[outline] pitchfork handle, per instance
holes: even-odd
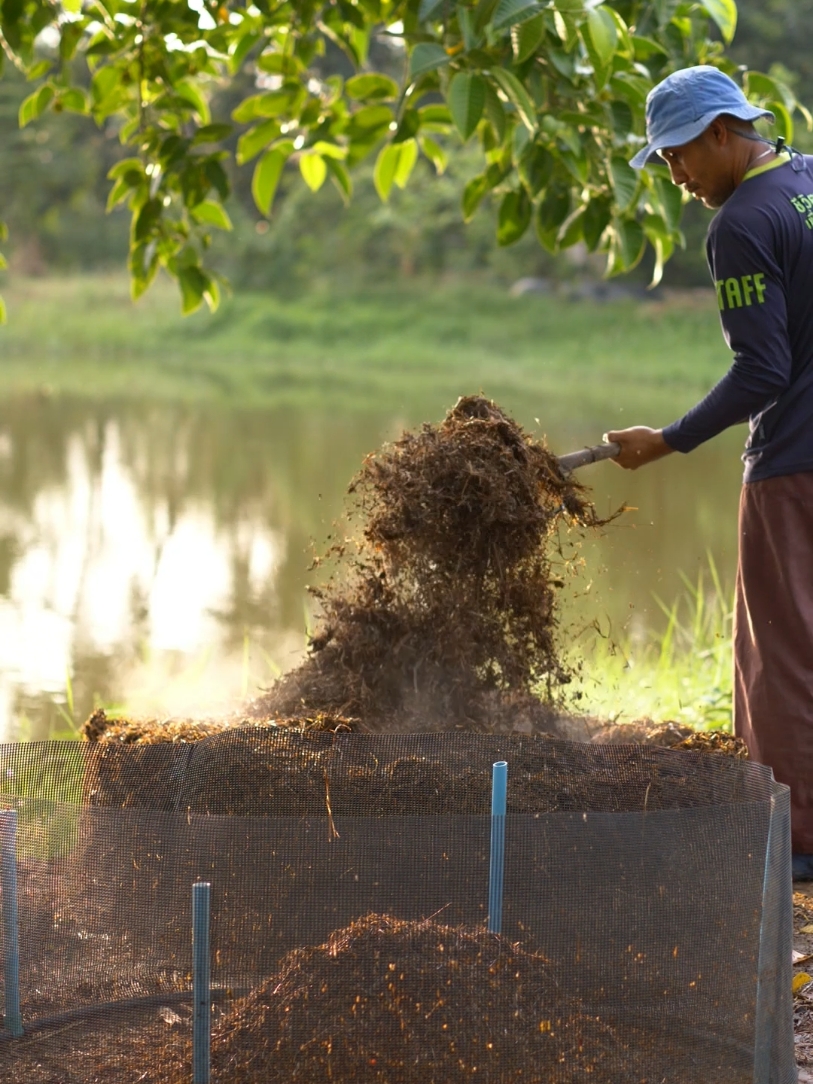
[[[621,446],[613,441],[595,446],[586,448],[558,457],[558,465],[565,471],[571,471],[591,463],[610,458],[615,458],[620,454]]]

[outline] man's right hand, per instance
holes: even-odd
[[[642,426],[638,426],[618,431],[611,431],[605,434],[604,440],[618,443],[621,447],[621,452],[614,462],[624,469],[634,470],[674,452],[663,438],[662,431]]]

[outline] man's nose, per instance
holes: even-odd
[[[672,182],[677,186],[685,184],[688,180],[688,175],[681,163],[671,159],[668,163],[670,170]]]

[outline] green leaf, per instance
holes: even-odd
[[[440,44],[432,43],[419,43],[413,50],[410,57],[409,76],[410,81],[414,82],[419,76],[450,63],[451,58]]]
[[[657,238],[652,242],[656,257],[655,264],[653,270],[653,275],[650,284],[650,288],[656,287],[662,280],[664,268],[665,264],[671,256],[674,249],[674,243],[671,239],[665,239]]]
[[[507,246],[519,240],[526,231],[531,220],[532,206],[527,194],[524,189],[506,193],[501,202],[498,215],[497,236],[498,245]]]
[[[570,213],[571,202],[569,189],[559,184],[553,184],[547,190],[545,196],[539,205],[536,218],[536,230],[539,241],[548,251],[556,251],[558,234],[561,226]]]
[[[561,226],[557,236],[557,245],[560,250],[565,250],[582,241],[584,222],[586,212],[584,207],[580,207],[573,211]]]
[[[132,171],[137,172],[143,177],[144,175],[144,165],[141,159],[135,157],[131,157],[122,160],[117,163],[107,172],[107,179],[117,179]]]
[[[614,224],[617,242],[616,249],[616,257],[620,270],[630,270],[639,262],[644,252],[646,240],[643,228],[640,223],[632,219],[617,219]]]
[[[415,139],[396,145],[399,151],[399,158],[393,179],[396,185],[402,189],[405,188],[418,157],[418,147]]]
[[[535,53],[545,36],[545,15],[540,13],[512,29],[512,44],[515,62],[521,64]]]
[[[7,309],[4,301],[1,295],[0,298],[0,325],[7,324]]]
[[[195,312],[202,304],[209,285],[209,278],[196,266],[187,266],[178,270],[178,279],[182,296],[182,315],[189,315]]]
[[[229,231],[233,228],[230,218],[221,204],[211,200],[206,200],[193,207],[190,212],[192,216],[198,223],[212,226],[222,230]]]
[[[766,103],[766,108],[770,109],[775,115],[775,121],[777,134],[785,139],[786,142],[791,143],[793,139],[794,124],[790,113],[782,101],[770,101]]]
[[[485,82],[481,76],[468,72],[460,72],[454,76],[450,84],[447,97],[448,105],[456,126],[465,142],[477,127],[483,112],[486,95]]]
[[[441,146],[433,139],[426,135],[422,135],[419,140],[421,149],[426,157],[432,162],[435,167],[437,173],[441,174],[445,171],[447,163],[447,155]]]
[[[502,103],[494,88],[490,83],[485,83],[485,114],[497,140],[501,144],[505,138],[506,128],[506,114]]]
[[[611,219],[611,201],[605,197],[593,197],[585,209],[582,230],[584,241],[589,251],[594,251],[597,247],[603,233]]]
[[[531,144],[524,151],[519,164],[519,171],[521,179],[532,195],[535,196],[546,187],[550,180],[555,164],[554,157],[547,148],[539,144]]]
[[[429,129],[431,125],[438,129],[446,129],[453,123],[450,111],[445,104],[431,104],[418,109],[422,129]]]
[[[211,115],[208,103],[200,88],[189,79],[184,79],[175,83],[173,88],[176,93],[193,107],[203,125],[209,125],[211,121]]]
[[[54,97],[54,90],[49,84],[45,84],[23,101],[19,109],[19,127],[24,127],[40,116]]]
[[[611,121],[614,133],[624,140],[628,134],[634,130],[635,123],[631,107],[626,101],[620,100],[613,100],[610,104],[610,111]]]
[[[609,67],[613,59],[617,45],[618,35],[616,24],[609,12],[600,7],[588,11],[586,26],[590,44],[602,67]]]
[[[675,185],[668,178],[658,176],[655,180],[655,189],[659,204],[663,212],[665,220],[671,230],[676,230],[679,226],[682,215],[683,205],[683,190]]]
[[[227,138],[231,134],[233,129],[232,125],[224,123],[216,123],[206,125],[198,129],[191,141],[191,146],[197,146],[206,144],[219,142]]]
[[[351,176],[344,163],[332,158],[326,158],[325,161],[326,166],[344,201],[347,205],[352,196],[353,189]]]
[[[654,56],[668,56],[667,51],[661,44],[654,40],[646,37],[634,35],[631,39],[634,53],[634,57],[636,61],[645,61]]]
[[[132,186],[123,179],[118,179],[112,187],[107,199],[106,208],[106,212],[109,213],[116,206],[132,194]]]
[[[47,60],[42,60],[32,65],[26,72],[26,80],[32,82],[44,76],[52,67],[51,61]]]
[[[611,78],[610,83],[617,96],[624,98],[633,110],[639,110],[643,111],[648,93],[652,87],[652,81],[640,75],[627,72],[617,72]]]
[[[737,23],[737,9],[735,0],[700,0],[702,6],[718,27],[726,44],[730,44],[735,34]]]
[[[465,222],[470,221],[489,188],[488,182],[485,174],[480,174],[470,180],[465,186],[462,198],[462,209]]]
[[[482,42],[482,36],[475,27],[474,23],[473,12],[466,8],[459,2],[456,9],[458,23],[463,40],[464,52],[470,52],[478,47]]]
[[[291,107],[294,97],[288,90],[281,90],[252,96],[244,100],[232,113],[232,118],[239,123],[247,123],[267,117],[275,117],[286,113]]]
[[[366,131],[371,131],[381,128],[388,127],[393,120],[392,110],[387,106],[380,105],[376,106],[368,106],[358,110],[351,115],[351,124],[353,129],[360,129]]]
[[[61,93],[58,100],[63,109],[83,115],[88,113],[89,109],[89,103],[86,95],[81,88],[73,87]]]
[[[400,159],[401,145],[389,143],[384,146],[379,153],[374,170],[374,183],[380,199],[385,202],[388,200]]]
[[[491,70],[491,76],[509,100],[516,108],[523,123],[532,133],[536,128],[536,109],[533,102],[525,88],[516,76],[505,68],[498,67]]]
[[[308,150],[323,157],[338,160],[344,160],[347,156],[347,149],[331,142],[320,140],[311,147]]]
[[[326,180],[327,168],[324,159],[318,154],[309,152],[301,154],[299,165],[302,176],[311,191],[318,191]]]
[[[622,210],[626,210],[630,205],[636,193],[638,185],[638,176],[636,172],[629,164],[626,159],[616,156],[610,162],[610,174],[617,205]]]
[[[275,192],[284,166],[288,156],[282,149],[276,148],[266,152],[259,161],[254,170],[252,181],[252,194],[258,210],[265,216],[269,215]]]
[[[781,100],[789,111],[798,104],[792,91],[784,84],[760,72],[748,71],[744,79],[744,88],[746,96],[751,99],[756,98],[764,101],[771,100]]]
[[[160,221],[163,211],[162,201],[156,198],[151,198],[146,201],[137,212],[133,224],[133,239],[137,242],[145,241],[149,239],[153,231],[154,226]]]
[[[399,90],[397,84],[387,76],[375,73],[365,73],[353,77],[344,84],[347,95],[351,98],[360,100],[394,99],[398,97]]]
[[[535,0],[499,0],[492,19],[492,26],[495,31],[501,31],[532,18],[542,11],[542,5]]]
[[[438,10],[448,0],[421,0],[418,13],[419,22],[425,22],[432,18]]]
[[[257,68],[265,73],[289,76],[295,76],[303,69],[302,61],[296,56],[289,53],[281,53],[273,49],[260,55],[256,60]]]
[[[239,166],[245,164],[263,150],[279,136],[281,131],[279,122],[272,118],[246,131],[239,139],[237,144],[236,159]]]
[[[392,138],[393,143],[399,143],[404,142],[416,136],[420,128],[420,116],[417,110],[413,108],[409,108],[404,111],[398,124],[397,129]]]

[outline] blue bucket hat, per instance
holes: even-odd
[[[655,160],[656,152],[664,148],[681,146],[696,138],[721,114],[728,114],[747,122],[766,117],[774,120],[774,114],[749,103],[739,86],[728,76],[716,68],[704,65],[686,68],[673,73],[651,90],[646,100],[646,126],[648,142],[629,163],[634,169],[641,169]]]

